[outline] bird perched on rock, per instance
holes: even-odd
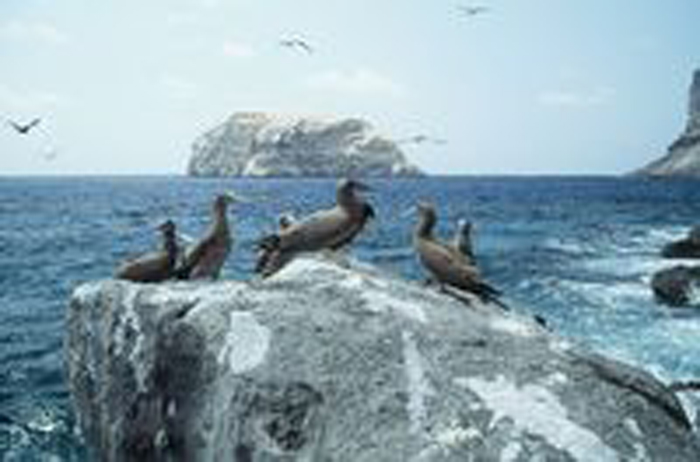
[[[348,179],[343,179],[338,182],[336,190],[336,206],[330,209],[320,211],[313,214],[305,219],[291,223],[274,234],[264,237],[259,244],[260,253],[256,267],[256,272],[266,277],[278,271],[298,253],[318,251],[326,249],[337,250],[349,244],[363,229],[368,220],[375,216],[373,208],[357,193],[370,189],[365,185],[357,181]]]
[[[206,233],[187,250],[181,263],[176,270],[176,278],[181,279],[202,279],[206,278],[217,279],[229,253],[232,243],[227,217],[227,206],[235,200],[234,196],[227,194],[221,194],[215,197],[212,208],[212,222]]]
[[[473,265],[476,265],[476,258],[473,250],[472,233],[473,228],[472,223],[464,219],[460,219],[457,223],[457,227],[455,233],[452,244],[458,250],[467,257],[468,261]]]
[[[176,264],[178,253],[178,248],[176,242],[176,234],[175,225],[171,220],[167,220],[157,228],[161,231],[163,238],[163,245],[161,251],[149,253],[135,259],[123,263],[118,269],[115,274],[115,278],[139,282],[160,282],[171,278]]]
[[[20,124],[12,120],[8,120],[8,124],[16,130],[19,134],[24,135],[28,134],[30,130],[37,126],[41,122],[41,118],[35,118],[30,122],[26,124]]]
[[[417,209],[419,216],[417,224],[414,230],[413,244],[422,264],[440,285],[455,288],[475,295],[485,302],[494,302],[505,307],[497,298],[501,293],[485,282],[477,269],[462,252],[452,245],[440,242],[433,235],[433,230],[437,220],[437,215],[433,205],[425,203],[419,203]]]

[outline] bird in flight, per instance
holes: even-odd
[[[295,37],[293,38],[280,40],[280,45],[287,48],[295,49],[311,54],[314,52],[314,48],[310,44],[304,40],[300,38]]]
[[[427,135],[422,134],[418,134],[402,139],[398,140],[398,144],[413,144],[417,145],[425,143],[438,144],[446,144],[447,140],[440,138],[434,138]]]
[[[16,122],[12,120],[8,120],[8,124],[16,130],[20,134],[24,135],[28,134],[30,130],[31,130],[35,127],[41,122],[41,118],[36,118],[28,123],[23,125]]]
[[[458,5],[459,11],[466,16],[475,16],[489,11],[488,7],[480,5]]]

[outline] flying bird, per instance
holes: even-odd
[[[314,48],[306,41],[300,38],[296,38],[286,39],[280,40],[280,45],[284,47],[292,49],[296,49],[304,52],[308,54],[314,54]]]
[[[481,14],[488,12],[489,8],[485,6],[479,5],[458,5],[457,7],[460,12],[466,16],[472,17]]]
[[[20,134],[24,135],[28,134],[30,130],[31,130],[35,127],[41,122],[41,118],[35,118],[30,122],[26,124],[20,124],[12,120],[8,120],[7,123],[12,127]]]
[[[421,134],[417,134],[419,135],[415,135],[402,139],[398,140],[398,144],[417,144],[415,145],[427,143],[436,144],[446,144],[447,140],[441,138],[437,138],[431,137],[427,135]]]

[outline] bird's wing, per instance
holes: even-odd
[[[465,256],[453,249],[441,243],[433,241],[424,240],[419,243],[418,250],[421,258],[428,270],[436,276],[440,281],[460,287],[467,288],[473,285],[477,285],[481,283],[482,279],[478,269],[469,263]]]
[[[20,132],[23,130],[23,127],[19,124],[12,120],[8,120],[7,123],[16,130]]]
[[[35,118],[28,124],[27,124],[26,128],[30,129],[34,127],[40,123],[41,122],[41,118]]]
[[[313,53],[314,51],[313,47],[312,47],[306,42],[302,40],[297,40],[296,42],[298,45],[300,47],[309,53]]]
[[[303,220],[299,222],[294,223],[287,228],[279,232],[280,242],[280,248],[284,250],[311,251],[327,247],[334,244],[346,228],[349,220],[348,214],[338,207],[317,212]]]

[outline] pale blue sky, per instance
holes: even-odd
[[[365,117],[395,139],[422,133],[449,140],[446,145],[424,145],[406,148],[408,158],[430,172],[479,174],[576,173],[624,173],[664,153],[685,122],[686,94],[693,68],[700,67],[699,0],[640,1],[626,0],[484,0],[489,12],[468,19],[460,14],[457,5],[470,3],[446,0],[111,0],[0,0],[0,116],[26,121],[38,114],[46,119],[31,136],[21,137],[3,124],[0,130],[0,174],[183,173],[193,139],[237,110],[258,110]],[[318,49],[311,57],[279,46],[278,40],[299,34]]]

